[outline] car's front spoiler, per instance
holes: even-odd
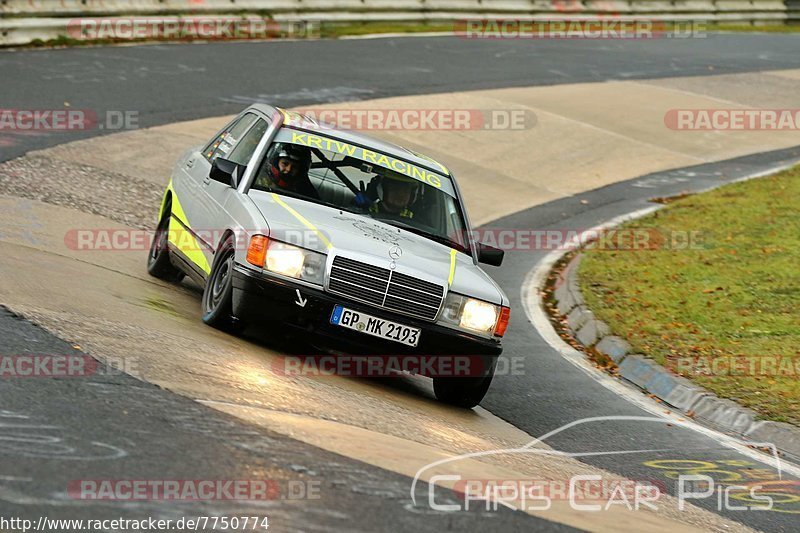
[[[233,314],[246,321],[256,319],[287,326],[322,341],[325,347],[355,354],[374,354],[475,355],[497,357],[503,352],[500,341],[476,337],[439,325],[390,312],[341,297],[328,294],[321,290],[275,277],[269,276],[237,264],[233,274]],[[419,345],[413,348],[399,343],[385,340],[331,325],[330,318],[335,304],[341,304],[357,311],[422,329]]]

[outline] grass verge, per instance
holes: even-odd
[[[738,402],[770,420],[800,424],[800,166],[772,176],[731,185],[706,193],[677,199],[655,214],[623,226],[663,237],[665,245],[649,249],[611,250],[598,247],[588,250],[580,266],[580,285],[588,306],[619,335],[629,340],[633,349],[721,396]]]
[[[334,39],[344,37],[377,34],[454,33],[454,22],[438,22],[428,23],[381,21],[344,23],[334,22],[325,22],[320,25],[319,38]],[[36,39],[27,45],[4,45],[0,48],[22,48],[26,47],[39,48],[89,46],[98,46],[131,43],[143,43],[165,42],[145,39],[140,40],[120,39],[77,39],[61,35],[57,38],[48,40]],[[800,32],[800,24],[787,25],[783,24],[757,25],[736,24],[709,24],[704,28],[708,33],[725,32],[793,33]],[[207,41],[199,38],[170,41],[168,42],[214,42],[214,40]],[[248,13],[252,15],[260,13]]]
[[[739,32],[750,33],[754,32],[761,33],[796,33],[800,32],[800,24],[768,24],[760,25],[738,24],[709,24],[706,29],[710,32]]]
[[[431,23],[413,23],[391,22],[377,22],[351,23],[323,23],[321,27],[321,37],[326,38],[335,38],[349,36],[355,36],[375,34],[416,33],[425,33],[429,32],[446,33],[453,33],[453,22]]]
[[[409,34],[434,32],[439,33],[453,33],[453,23],[422,23],[380,22],[352,23],[322,23],[319,29],[319,37],[327,39],[375,34],[384,34],[405,33]],[[131,43],[144,44],[167,42],[189,43],[196,42],[244,42],[248,39],[212,39],[190,38],[170,40],[156,39],[113,39],[109,38],[97,39],[79,39],[61,35],[56,38],[47,40],[37,39],[26,45],[14,45],[0,46],[0,48],[44,48],[90,46],[100,46]],[[281,40],[278,35],[273,40]]]

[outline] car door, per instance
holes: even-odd
[[[215,246],[219,244],[223,232],[232,225],[231,217],[225,207],[233,195],[238,194],[236,189],[232,188],[229,182],[222,182],[214,180],[207,176],[203,185],[205,193],[210,200],[210,208],[207,223],[216,231]],[[243,167],[247,166],[259,144],[269,127],[269,122],[260,116],[241,137],[225,158]],[[240,179],[244,176],[239,175]]]
[[[194,151],[187,158],[181,168],[184,179],[174,183],[175,194],[179,198],[190,229],[197,241],[197,247],[201,249],[207,263],[202,269],[208,273],[208,266],[213,264],[213,257],[218,240],[215,236],[221,234],[214,225],[221,207],[214,195],[222,194],[223,184],[209,178],[212,162],[218,157],[228,158],[241,138],[246,134],[259,117],[254,113],[248,112],[232,122],[205,147]],[[210,190],[211,183],[215,184]]]

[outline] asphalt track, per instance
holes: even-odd
[[[29,519],[37,523],[40,517],[55,519],[141,519],[147,516],[159,520],[221,516],[268,517],[272,529],[302,531],[338,530],[363,531],[415,530],[436,532],[453,528],[466,529],[481,524],[510,531],[536,530],[568,531],[572,528],[502,508],[491,512],[478,508],[455,514],[423,509],[406,513],[409,497],[408,478],[313,447],[215,411],[190,400],[135,379],[115,369],[101,365],[90,378],[36,379],[0,379],[0,495],[0,517]],[[86,479],[228,480],[274,479],[265,501],[224,500],[190,502],[85,500],[64,494],[64,488]],[[69,344],[0,308],[0,355],[48,354],[81,357],[81,353]],[[436,489],[441,503],[458,501],[457,495]],[[417,490],[418,497],[425,501],[429,487],[422,483]],[[51,526],[42,530],[62,531],[74,528]]]
[[[354,41],[143,47],[11,52],[0,54],[0,66],[19,74],[0,80],[6,108],[35,108],[58,107],[68,100],[73,108],[139,109],[141,127],[237,111],[253,99],[265,99],[286,105],[480,88],[732,72],[798,67],[800,41],[793,36],[725,35],[702,40],[624,43],[536,42],[474,42],[451,39],[398,39]],[[517,314],[507,335],[505,357],[525,357],[525,373],[496,379],[483,405],[491,412],[536,436],[580,419],[599,415],[650,415],[591,380],[554,352],[521,317],[520,284],[544,252],[509,253],[503,268],[492,272],[512,299]],[[492,223],[489,227],[549,229],[584,228],[645,206],[648,198],[704,188],[800,158],[799,150],[790,150],[689,169],[661,173],[541,205]],[[570,453],[659,449],[664,451],[581,457],[583,461],[632,478],[652,479],[665,473],[643,463],[655,461],[713,461],[718,476],[730,479],[764,467],[706,437],[681,428],[644,423],[605,422],[576,427],[547,442]],[[771,531],[796,531],[796,514],[775,512],[721,511],[724,515],[755,528]],[[26,350],[58,342],[44,334],[29,332],[6,314],[0,316],[0,328],[11,349]],[[78,138],[68,134],[19,137],[3,148],[2,160],[39,148]],[[52,416],[62,404],[53,405],[53,399],[70,392],[62,389],[41,402],[31,416]],[[237,75],[237,66],[259,64],[264,77]],[[33,390],[6,390],[3,398],[27,398]],[[264,461],[264,457],[231,458],[232,469],[241,461]],[[209,448],[205,457],[225,456],[227,449]],[[388,527],[393,521],[364,524],[364,530]],[[113,433],[125,424],[110,424],[97,430]],[[2,408],[12,412],[22,406],[13,402]],[[175,439],[174,454],[181,454],[180,440]],[[716,502],[710,500],[702,503],[713,511]],[[208,439],[209,446],[231,446]],[[80,425],[79,410],[70,413]]]
[[[475,41],[450,37],[188,45],[182,44],[127,47],[5,51],[0,54],[0,94],[6,109],[61,109],[67,102],[72,109],[90,109],[98,113],[136,110],[140,127],[235,113],[256,100],[286,106],[480,89],[734,73],[795,68],[800,64],[798,35],[724,35],[701,38],[644,41],[516,40]],[[67,141],[110,132],[106,130],[19,136],[6,146],[0,143],[0,161]]]

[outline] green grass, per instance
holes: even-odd
[[[321,27],[321,36],[324,38],[335,38],[345,36],[352,36],[373,34],[394,33],[448,32],[453,32],[454,26],[452,22],[434,23],[413,23],[391,22],[379,22],[352,23],[323,23]]]
[[[320,27],[319,37],[330,39],[351,36],[391,33],[422,33],[426,32],[447,33],[454,33],[454,22],[423,23],[380,21],[369,22],[347,23],[323,22]],[[0,48],[15,47],[31,47],[35,48],[50,47],[67,47],[109,45],[136,42],[142,43],[151,42],[164,42],[155,40],[99,39],[77,39],[65,36],[45,41],[40,39],[36,39],[27,45],[2,45]],[[699,29],[711,33],[722,31],[747,32],[790,33],[800,32],[800,24],[791,25],[775,24],[760,26],[741,24],[709,24]],[[244,12],[237,12],[231,14],[252,15],[259,15],[272,19],[271,13],[257,11],[252,13]],[[173,42],[193,42],[190,38]]]
[[[384,22],[346,23],[322,23],[319,30],[319,38],[337,38],[348,36],[389,33],[453,32],[453,23],[438,23],[434,24],[418,23]],[[14,45],[0,46],[0,48],[13,47],[13,48],[24,47],[39,48],[93,46],[132,43],[144,43],[167,42],[163,40],[153,39],[132,40],[128,39],[79,39],[61,35],[56,38],[47,40],[35,39],[29,44],[20,46]],[[179,39],[168,42],[230,42],[230,40],[224,40],[216,41],[212,39],[205,41],[201,39]],[[281,40],[277,36],[274,40]]]
[[[764,418],[800,425],[800,166],[774,176],[730,185],[714,191],[675,200],[654,215],[628,224],[629,228],[652,229],[665,236],[674,231],[696,231],[703,242],[688,249],[620,250],[589,249],[580,267],[580,284],[589,308],[610,325],[614,333],[628,339],[634,349],[718,394],[758,411]],[[729,372],[712,364],[728,362],[733,357],[745,357],[744,361],[756,363],[756,372],[745,366]],[[773,363],[787,365],[774,368],[758,365]]]
[[[775,24],[759,25],[737,24],[709,24],[706,29],[710,32],[752,32],[775,33],[796,33],[800,32],[800,24]]]
[[[56,38],[47,40],[37,39],[32,40],[27,46],[35,48],[48,47],[83,46],[81,45],[100,44],[104,44],[111,43],[111,41],[93,41],[76,39],[62,35],[60,35]]]

